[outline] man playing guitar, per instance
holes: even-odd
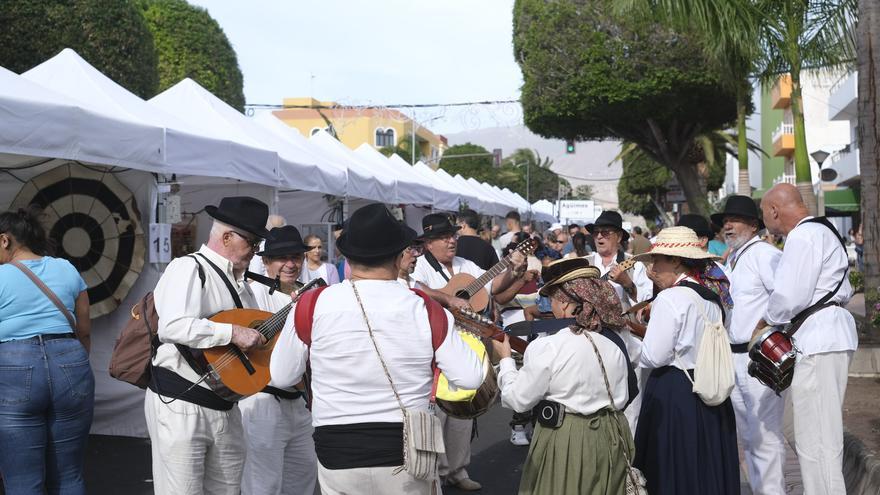
[[[205,370],[196,370],[197,364],[193,356],[194,350],[232,344],[245,352],[266,342],[257,330],[241,326],[214,322],[207,319],[214,314],[240,305],[249,308],[258,307],[254,295],[242,277],[262,238],[267,237],[268,205],[251,197],[226,197],[218,205],[204,208],[214,220],[207,244],[191,257],[176,258],[167,266],[154,291],[155,307],[159,317],[158,336],[161,343],[153,360],[152,380],[144,402],[146,421],[151,442],[154,487],[157,494],[197,493],[216,494],[239,494],[245,451],[241,416],[235,401],[220,396],[200,379]]]
[[[482,276],[484,272],[472,262],[456,255],[458,226],[454,226],[446,214],[429,214],[422,219],[425,254],[418,259],[413,277],[419,286],[433,298],[445,306],[457,309],[469,309],[469,304],[467,300],[445,294],[437,290],[445,286],[448,280],[456,273],[468,273],[476,277]],[[473,421],[449,417],[439,410],[438,415],[444,423],[444,435],[446,454],[440,456],[440,473],[442,481],[463,490],[472,491],[481,489],[481,485],[469,478],[466,468],[470,461],[470,445]],[[489,293],[494,295],[503,293],[517,280],[525,274],[526,260],[522,253],[514,251],[510,258],[511,264],[509,268],[493,279],[487,286]]]
[[[653,294],[653,284],[648,277],[645,265],[638,261],[632,268],[632,274],[620,268],[619,264],[629,257],[621,248],[622,242],[628,239],[629,235],[622,227],[622,216],[616,211],[607,210],[602,212],[595,222],[587,227],[596,244],[596,251],[586,257],[588,261],[599,269],[602,276],[608,279],[618,296],[624,311],[637,303],[650,299]],[[621,332],[621,336],[626,344],[629,359],[637,368],[641,350],[641,341],[625,328]],[[635,433],[641,402],[641,392],[625,412],[631,431]],[[642,391],[641,369],[637,369],[640,392]]]

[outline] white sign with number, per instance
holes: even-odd
[[[149,231],[149,258],[151,263],[169,263],[171,260],[171,224],[163,223],[151,223]]]

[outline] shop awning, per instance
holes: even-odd
[[[847,215],[846,214],[860,211],[860,197],[857,191],[854,189],[845,188],[847,189],[837,189],[824,192],[826,214],[831,215],[835,213]]]

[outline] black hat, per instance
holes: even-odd
[[[226,197],[221,199],[219,206],[207,205],[205,210],[211,217],[221,222],[248,232],[262,238],[266,238],[269,234],[265,227],[269,213],[268,205],[252,197],[242,196],[240,197]]]
[[[687,227],[694,231],[698,237],[705,237],[711,239],[715,236],[714,235],[707,219],[701,215],[695,214],[685,214],[680,217],[676,226],[682,226]]]
[[[595,228],[607,226],[614,227],[622,233],[621,241],[625,241],[629,238],[629,234],[622,228],[622,217],[618,212],[610,210],[604,210],[595,221],[595,223],[587,225],[588,232],[592,235],[594,235]]]
[[[422,239],[428,239],[442,237],[456,232],[462,228],[453,224],[449,216],[441,213],[431,213],[422,218],[422,223],[423,233],[421,236]]]
[[[360,259],[374,259],[394,255],[411,245],[416,235],[415,231],[395,219],[385,206],[380,203],[373,203],[356,210],[347,221],[342,233],[336,242],[336,246],[343,255],[349,258]]]
[[[258,256],[265,256],[269,257],[278,256],[287,256],[301,254],[314,249],[304,244],[300,233],[297,228],[291,225],[287,225],[279,228],[274,228],[269,231],[269,237],[266,241],[263,250],[255,254]]]
[[[729,215],[756,219],[758,222],[758,229],[760,230],[765,228],[764,224],[760,216],[757,205],[753,199],[747,196],[741,195],[730,195],[722,212],[711,215],[712,222],[719,226],[723,226],[725,217]]]

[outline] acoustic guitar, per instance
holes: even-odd
[[[510,253],[478,278],[466,273],[460,273],[454,274],[443,288],[439,289],[440,292],[467,300],[471,308],[476,311],[484,311],[489,304],[490,295],[484,286],[510,266]],[[529,238],[519,244],[513,249],[527,256],[533,253],[537,247],[537,240]]]
[[[293,293],[291,302],[279,311],[275,313],[254,309],[236,309],[219,312],[209,319],[214,322],[234,324],[255,329],[265,338],[266,344],[246,352],[232,344],[204,349],[203,356],[207,363],[208,372],[205,380],[212,389],[224,398],[231,399],[246,397],[260,392],[270,382],[269,364],[272,351],[289,313],[301,295],[312,288],[328,285],[323,279],[317,278],[304,285],[299,286]]]

